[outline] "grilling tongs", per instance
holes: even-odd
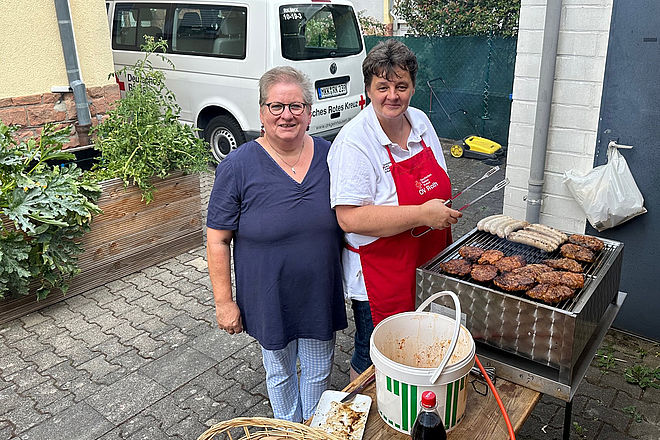
[[[461,211],[475,203],[480,200],[487,195],[494,192],[498,191],[504,187],[509,184],[509,178],[504,179],[496,184],[489,190],[481,195],[470,202],[461,207],[458,211]],[[499,166],[495,166],[487,172],[479,179],[449,199],[447,199],[444,203],[446,206],[448,204],[454,199],[477,183],[490,176],[499,170]],[[411,235],[416,238],[422,236],[435,228],[429,227],[426,230],[419,234],[414,234],[414,227],[411,231]]]

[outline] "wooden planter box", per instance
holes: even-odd
[[[95,216],[89,232],[83,236],[82,243],[85,250],[80,256],[78,262],[81,272],[71,280],[69,290],[65,296],[60,292],[51,292],[46,299],[37,301],[34,294],[0,300],[0,324],[115,280],[203,245],[203,237],[199,175],[174,174],[165,179],[154,179],[155,189],[153,201],[147,206],[141,199],[141,192],[135,187],[125,188],[120,178],[101,182],[102,192],[98,204],[104,213]]]

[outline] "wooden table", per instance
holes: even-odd
[[[481,439],[488,440],[509,439],[507,428],[494,396],[489,390],[487,396],[483,396],[476,392],[470,384],[468,388],[468,395],[465,416],[456,428],[448,434],[448,438],[457,440],[464,439],[474,440]],[[513,426],[514,431],[518,431],[534,408],[541,396],[539,392],[512,383],[502,379],[498,378],[495,385]],[[375,382],[365,388],[361,393],[372,397],[372,403],[364,435],[362,440],[410,440],[410,436],[401,433],[392,428],[383,421],[377,411],[376,392]],[[356,388],[374,372],[373,365],[343,390],[349,392]]]

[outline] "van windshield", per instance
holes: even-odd
[[[358,54],[362,51],[362,41],[357,20],[352,8],[346,5],[318,4],[292,4],[279,7],[281,43],[283,57],[292,60],[308,60],[332,57],[341,57]]]

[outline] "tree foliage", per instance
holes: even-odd
[[[367,15],[366,10],[360,10],[358,13],[358,18],[363,35],[378,36],[386,36],[386,25],[375,18],[371,16]]]
[[[410,29],[416,34],[423,36],[447,36],[492,35],[508,37],[517,35],[520,5],[520,0],[397,0],[393,9],[394,14],[407,22]]]

